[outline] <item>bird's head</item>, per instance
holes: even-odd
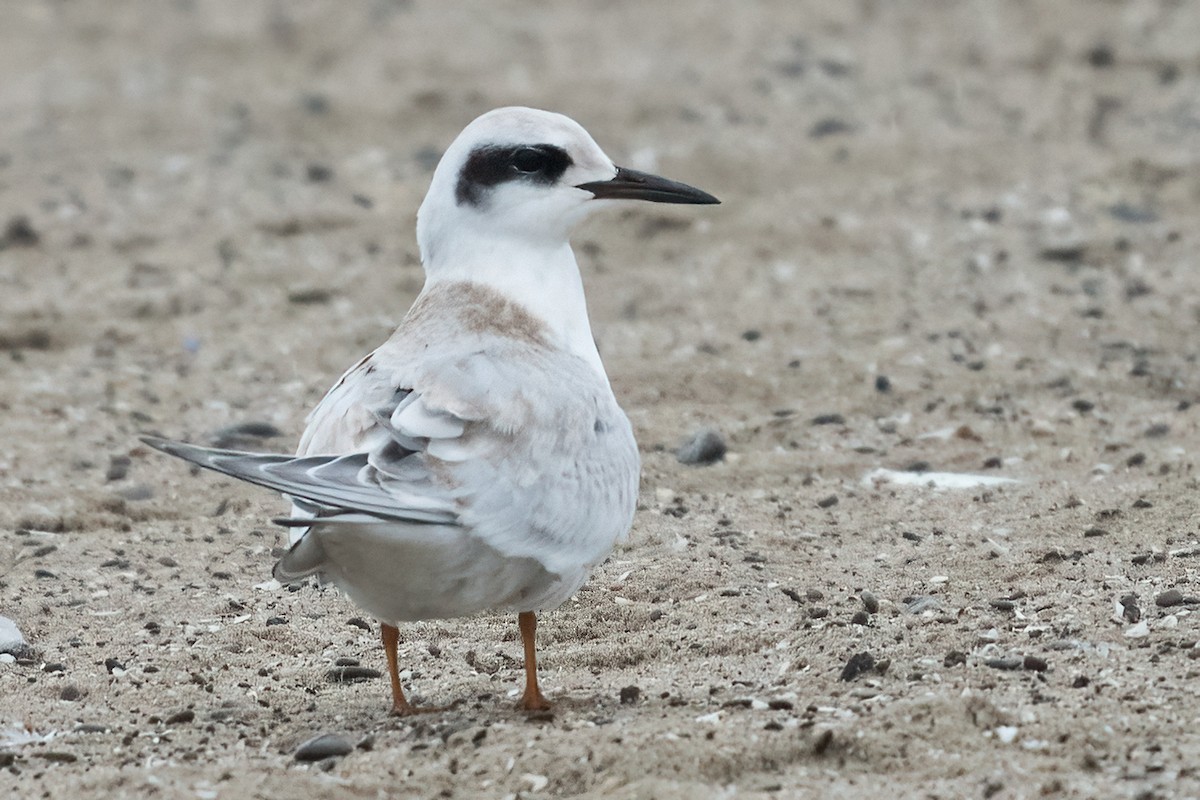
[[[448,148],[437,166],[428,192],[418,214],[417,236],[426,267],[453,249],[447,246],[452,239],[476,241],[476,246],[504,242],[531,247],[554,247],[564,245],[573,227],[593,210],[616,200],[639,200],[668,203],[707,204],[719,202],[715,197],[687,185],[656,176],[617,167],[579,124],[564,115],[522,107],[510,107],[493,110],[472,121]]]

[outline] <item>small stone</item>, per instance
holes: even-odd
[[[815,619],[821,619],[829,616],[830,610],[826,607],[816,606],[809,609],[808,614],[809,617]]]
[[[885,375],[879,375],[875,377],[874,386],[877,392],[882,393],[889,393],[892,388],[892,384],[889,378]]]
[[[619,694],[620,704],[635,704],[638,700],[640,696],[640,687],[633,685],[622,687]]]
[[[1016,605],[1014,601],[1007,599],[994,599],[988,601],[990,606],[999,610],[1006,611],[1011,611],[1015,609]]]
[[[72,684],[63,687],[59,695],[61,700],[68,701],[74,701],[79,699],[82,695],[81,689]]]
[[[283,435],[282,431],[271,423],[250,421],[226,427],[218,430],[208,437],[213,447],[227,448],[237,444],[243,444],[250,440],[255,440],[269,438],[275,438]]]
[[[334,171],[330,166],[319,163],[309,163],[306,168],[306,177],[311,182],[326,182],[332,179],[334,175]]]
[[[161,566],[172,568],[178,566],[178,562],[171,556],[164,555],[157,559],[157,561]]]
[[[824,509],[830,508],[838,504],[839,500],[838,495],[831,495],[822,499],[817,502],[818,507]]]
[[[698,432],[676,450],[676,457],[680,463],[691,465],[708,465],[723,460],[727,452],[727,446],[724,439],[720,433],[713,429],[706,429]]]
[[[864,591],[860,593],[860,598],[867,613],[873,614],[878,612],[880,607],[878,598],[871,591]]]
[[[34,229],[27,216],[14,216],[8,222],[0,239],[0,249],[10,246],[34,247],[40,242],[40,234]]]
[[[106,481],[112,482],[121,480],[125,478],[131,465],[131,460],[129,456],[125,455],[110,456],[110,463],[106,473]]]
[[[334,758],[344,756],[352,752],[354,747],[347,739],[335,734],[322,734],[306,741],[298,747],[294,755],[296,761],[314,762],[329,758]]]
[[[19,629],[14,622],[6,617],[0,616],[0,654],[8,654],[20,659],[30,654],[30,648]]]
[[[859,676],[864,673],[875,669],[876,663],[874,658],[869,652],[861,652],[851,657],[843,668],[839,679],[844,682],[849,682],[854,680]]]
[[[845,419],[843,415],[838,413],[829,413],[815,416],[810,423],[815,426],[830,425],[845,425]]]
[[[967,655],[963,651],[951,650],[946,655],[943,660],[943,666],[947,668],[965,664],[967,661]]]
[[[125,670],[125,664],[114,658],[106,658],[104,662],[107,671],[111,674],[116,670]]]
[[[48,663],[43,666],[42,671],[48,674],[62,673],[66,671],[65,665],[61,663],[55,662],[53,663]]]
[[[358,666],[347,666],[345,667],[337,667],[328,671],[326,674],[328,679],[333,682],[346,683],[359,682],[374,679],[381,677],[382,673],[376,669]]]
[[[1090,527],[1084,531],[1083,536],[1086,538],[1094,538],[1109,535],[1108,531],[1099,527]]]
[[[359,666],[361,662],[359,659],[351,657],[338,657],[335,661],[335,666],[343,667],[348,666]]]
[[[363,619],[358,617],[353,617],[347,620],[347,624],[361,629],[368,632],[372,631],[370,623]]]
[[[276,616],[268,618],[265,622],[265,626],[272,626],[283,625],[288,624],[288,621],[284,618]]]
[[[855,612],[851,619],[851,624],[865,626],[869,624],[870,620],[869,614],[865,611],[860,610],[860,611]]]
[[[1171,588],[1157,595],[1155,600],[1156,605],[1160,607],[1171,607],[1179,605],[1184,602],[1184,595],[1179,589]]]
[[[1048,662],[1043,658],[1033,655],[1027,655],[1023,658],[1022,665],[1025,670],[1039,672],[1045,672],[1048,668]]]
[[[186,724],[195,720],[195,711],[190,709],[185,709],[169,716],[165,722],[168,725]]]
[[[1023,658],[994,658],[984,661],[985,665],[994,669],[1008,671],[1021,669],[1023,665]]]
[[[1119,602],[1122,608],[1122,617],[1127,621],[1133,623],[1139,622],[1141,618],[1141,611],[1137,603],[1137,596],[1132,594],[1128,594],[1120,598]]]

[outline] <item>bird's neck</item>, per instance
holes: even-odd
[[[606,375],[590,327],[582,281],[573,252],[567,241],[544,243],[489,237],[485,242],[461,238],[449,246],[439,247],[437,253],[425,259],[426,293],[445,283],[462,282],[485,286],[526,311],[544,324],[550,343],[585,360],[607,381]]]

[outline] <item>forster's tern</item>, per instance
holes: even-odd
[[[397,660],[398,622],[455,617],[493,609],[516,610],[524,645],[526,684],[519,706],[530,711],[549,707],[536,682],[535,612],[555,608],[571,597],[631,527],[639,483],[639,456],[629,422],[614,398],[591,332],[580,275],[568,239],[573,227],[593,210],[623,200],[700,204],[717,203],[716,198],[690,186],[614,165],[583,127],[563,115],[525,108],[503,108],[486,113],[467,126],[443,155],[418,213],[417,234],[426,276],[425,286],[390,339],[347,371],[309,415],[296,457],[211,449],[147,436],[146,443],[204,467],[282,492],[293,502],[291,548],[274,567],[277,580],[289,582],[315,575],[332,582],[381,622],[396,715],[416,713],[401,690]]]

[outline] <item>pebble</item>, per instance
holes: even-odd
[[[1040,672],[1045,672],[1048,668],[1048,662],[1044,659],[1038,656],[1030,655],[1026,655],[1023,660],[1022,665],[1025,670]]]
[[[66,685],[60,692],[60,699],[67,701],[74,701],[79,699],[83,695],[79,688],[74,685]]]
[[[641,689],[635,685],[631,685],[622,688],[619,694],[620,704],[634,704],[639,700]]]
[[[353,746],[347,739],[335,734],[322,734],[306,741],[297,748],[294,756],[297,761],[311,762],[320,761],[324,759],[345,756],[353,751]]]
[[[165,721],[167,725],[185,724],[194,721],[195,717],[195,711],[190,709],[185,709],[169,716]]]
[[[826,425],[841,425],[845,424],[845,419],[843,415],[839,413],[829,413],[815,416],[810,423],[815,426]]]
[[[843,668],[839,679],[844,682],[849,682],[854,680],[859,676],[864,673],[875,669],[876,663],[874,658],[869,652],[861,652],[851,657]]]
[[[6,617],[0,616],[0,654],[8,654],[17,658],[29,655],[31,649],[16,624]]]
[[[1021,669],[1023,665],[1023,658],[994,658],[984,661],[985,665],[994,669],[1009,671],[1014,670]]]
[[[963,651],[951,650],[946,655],[943,660],[943,666],[947,668],[965,664],[967,661],[967,655]]]
[[[378,678],[383,674],[378,670],[371,668],[359,666],[346,666],[333,668],[327,672],[327,677],[331,682],[346,683],[358,682]]]
[[[870,617],[866,611],[860,610],[853,615],[851,619],[851,624],[863,626],[868,625],[870,621]]]
[[[838,495],[831,495],[822,499],[817,502],[818,507],[824,509],[830,508],[838,504],[839,500]]]
[[[110,456],[110,462],[106,474],[106,481],[110,482],[115,481],[123,480],[127,475],[132,462],[130,457],[125,455]]]
[[[720,433],[713,429],[705,429],[696,433],[676,450],[676,457],[680,463],[691,465],[708,465],[723,460],[727,452],[727,446],[724,439]]]
[[[860,593],[860,598],[867,613],[873,614],[879,612],[879,600],[871,591],[864,591]]]
[[[1171,607],[1179,605],[1183,603],[1184,599],[1182,592],[1178,589],[1173,588],[1165,591],[1157,595],[1155,599],[1156,605],[1160,607]]]

